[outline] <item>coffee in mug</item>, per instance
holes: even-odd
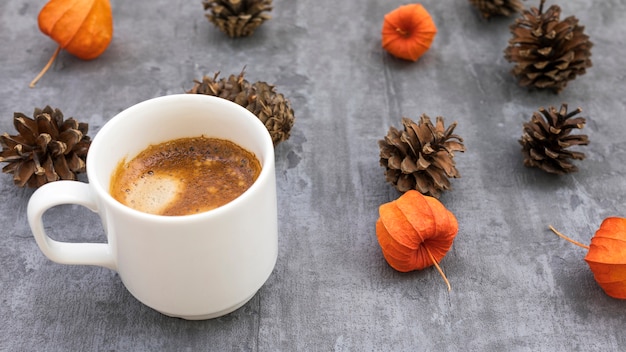
[[[193,320],[214,318],[232,312],[248,302],[263,285],[273,271],[278,256],[278,233],[274,154],[272,139],[264,124],[253,114],[245,108],[225,99],[200,94],[179,94],[155,98],[139,103],[119,113],[102,126],[92,141],[86,161],[88,183],[72,181],[59,181],[48,183],[35,191],[28,204],[28,219],[35,239],[41,250],[49,259],[62,264],[102,266],[116,271],[129,292],[141,302],[165,315]],[[198,151],[205,147],[186,143],[201,136],[233,143],[252,154],[260,164],[260,171],[249,188],[229,202],[211,210],[183,216],[166,216],[147,213],[125,205],[112,196],[110,189],[117,168],[123,160],[130,161],[152,146],[170,143]],[[79,204],[99,214],[104,230],[104,241],[83,243],[57,241],[47,235],[42,216],[50,208],[61,204]],[[193,172],[193,168],[186,166],[179,169],[180,173]],[[160,158],[158,163],[164,163],[166,158]]]
[[[160,215],[174,216],[195,214],[213,209],[228,203],[243,193],[254,183],[261,171],[260,163],[253,153],[228,140],[198,136],[200,137],[181,138],[150,146],[128,162],[124,159],[118,165],[111,178],[110,194],[122,204],[143,212]]]

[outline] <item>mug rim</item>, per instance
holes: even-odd
[[[92,140],[90,147],[103,148],[104,146],[100,140],[103,133],[110,133],[122,119],[136,110],[142,108],[146,105],[163,102],[185,100],[193,102],[203,100],[212,101],[211,104],[220,104],[232,109],[237,110],[251,121],[251,125],[262,132],[262,151],[261,172],[251,186],[233,200],[216,208],[195,214],[181,215],[164,215],[148,213],[135,209],[120,202],[111,195],[107,185],[103,185],[96,176],[98,167],[97,161],[93,160],[95,153],[88,153],[86,160],[86,173],[91,189],[95,190],[106,203],[120,211],[127,212],[134,216],[143,218],[153,221],[176,222],[186,222],[217,216],[224,212],[228,212],[231,208],[235,207],[258,188],[270,181],[274,173],[274,146],[268,130],[258,117],[244,107],[229,100],[220,97],[198,94],[183,93],[160,96],[142,101],[124,109],[115,115],[102,126]]]

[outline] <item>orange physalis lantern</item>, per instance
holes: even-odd
[[[591,240],[591,244],[587,246],[571,239],[560,233],[550,226],[551,230],[561,237],[581,247],[588,249],[588,253],[584,258],[593,273],[595,280],[608,296],[619,299],[626,299],[626,218],[614,217],[610,217],[605,219]]]
[[[385,259],[391,267],[400,272],[406,272],[422,269],[434,265],[442,276],[450,289],[448,281],[438,264],[450,249],[458,230],[458,224],[454,215],[448,210],[435,198],[423,195],[415,190],[409,190],[396,200],[379,206],[380,217],[376,224],[376,234]]]
[[[402,59],[415,61],[425,53],[430,47],[437,32],[437,29],[430,15],[421,4],[409,4],[404,5],[385,15],[382,30],[382,47],[392,55]]]
[[[32,88],[50,66],[62,48],[82,60],[90,60],[100,56],[106,49],[113,37],[113,20],[111,6],[109,0],[50,0],[44,6],[38,15],[38,24],[41,31],[58,43],[58,47],[40,74],[30,83]]]

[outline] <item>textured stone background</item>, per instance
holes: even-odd
[[[0,130],[13,133],[12,112],[30,112],[47,104],[90,124],[90,136],[116,113],[143,100],[190,89],[193,80],[220,70],[225,75],[239,73],[245,65],[248,80],[271,82],[292,101],[297,119],[290,139],[276,148],[280,231],[278,263],[268,282],[246,306],[227,316],[210,321],[190,322],[166,317],[140,304],[126,291],[115,272],[95,267],[62,266],[49,261],[39,252],[24,217],[31,190],[16,189],[9,175],[0,177],[0,351],[371,351],[617,351],[626,349],[626,302],[607,297],[597,285],[583,258],[587,252],[557,237],[547,230],[548,223],[586,244],[606,216],[625,216],[626,185],[623,179],[626,169],[626,103],[624,83],[626,60],[626,0],[561,0],[563,15],[577,15],[593,42],[593,67],[558,95],[519,88],[503,55],[513,18],[483,21],[467,1],[423,0],[439,28],[433,47],[418,63],[403,62],[387,55],[380,47],[380,31],[383,15],[406,1],[274,0],[273,18],[248,39],[230,40],[205,20],[200,0],[114,0],[115,40],[99,59],[86,63],[64,52],[34,90],[27,86],[55,50],[55,43],[38,31],[36,17],[45,0],[0,1]],[[458,121],[457,133],[464,137],[468,152],[455,156],[462,178],[453,181],[454,189],[440,199],[457,217],[461,228],[453,247],[441,263],[453,287],[450,293],[434,268],[406,274],[395,272],[384,261],[374,233],[378,205],[396,198],[397,194],[385,181],[378,159],[378,142],[392,125],[399,127],[402,115],[417,119],[421,113],[444,116],[447,123]],[[559,105],[563,102],[582,107],[589,122],[584,130],[591,140],[578,173],[557,178],[523,166],[518,140],[523,124],[539,106]],[[46,227],[53,238],[71,241],[104,241],[98,216],[79,206],[60,206],[46,213]],[[525,1],[526,6],[538,6],[539,0]]]

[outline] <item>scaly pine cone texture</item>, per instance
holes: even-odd
[[[0,155],[0,162],[9,163],[1,169],[4,173],[13,174],[14,183],[20,187],[28,186],[32,188],[36,188],[53,181],[60,180],[76,180],[76,175],[85,171],[85,162],[91,139],[87,134],[89,126],[85,123],[80,123],[72,118],[64,120],[62,112],[58,109],[52,109],[49,105],[42,109],[35,109],[32,119],[21,113],[15,112],[13,122],[18,135],[10,135],[6,132],[0,136],[0,144],[2,148]]]
[[[251,83],[244,78],[243,70],[239,75],[231,75],[227,78],[219,78],[219,72],[212,77],[208,76],[203,77],[202,81],[194,81],[194,87],[190,90],[186,92],[190,94],[202,94],[220,97],[234,102],[244,107],[258,117],[268,130],[275,146],[289,138],[291,130],[295,120],[294,113],[290,103],[283,95],[276,92],[275,87],[265,82],[259,82]]]
[[[560,21],[561,8],[556,5],[550,6],[547,11],[543,13],[543,7],[545,0],[541,0],[539,9],[535,8],[524,11],[521,18],[517,19],[515,23],[510,26],[510,30],[513,35],[504,53],[507,61],[517,63],[512,72],[521,86],[543,89],[551,89],[557,94],[566,87],[569,81],[586,73],[586,69],[592,66],[590,49],[594,45],[584,33],[584,26],[578,26],[578,19],[573,16],[568,17]]]
[[[223,32],[232,38],[249,36],[253,34],[258,27],[267,20],[272,19],[268,12],[272,11],[272,0],[203,0],[204,10],[209,12],[206,16],[208,20],[219,28]]]
[[[524,7],[520,0],[468,0],[474,7],[478,9],[482,16],[486,19],[497,16],[503,16],[508,17],[514,14],[522,11]]]
[[[585,158],[584,153],[567,150],[570,146],[587,145],[589,141],[587,135],[571,135],[572,129],[582,129],[586,122],[584,117],[573,117],[583,111],[579,108],[568,113],[567,104],[563,104],[558,111],[554,106],[548,109],[540,108],[538,112],[534,112],[531,120],[523,125],[523,134],[519,142],[522,146],[522,151],[524,158],[524,165],[528,167],[536,167],[553,174],[564,174],[578,171],[577,167],[571,163],[571,159],[581,160]]]
[[[445,128],[443,117],[437,116],[435,126],[426,114],[421,114],[419,124],[406,117],[402,118],[403,132],[392,126],[383,140],[378,141],[380,149],[380,163],[385,169],[386,180],[392,184],[399,192],[403,193],[409,190],[414,189],[424,194],[438,198],[442,192],[451,188],[449,178],[457,178],[461,176],[456,167],[453,158],[456,151],[464,152],[465,148],[461,137],[453,133],[456,126],[456,122]]]

